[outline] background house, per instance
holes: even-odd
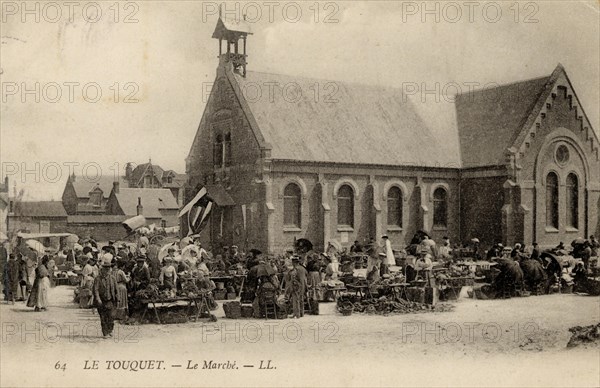
[[[138,165],[134,168],[132,163],[127,164],[124,178],[128,184],[128,187],[135,188],[165,188],[170,190],[180,206],[182,206],[184,191],[184,187],[187,181],[187,174],[179,174],[172,170],[164,170],[160,165],[154,165],[150,162]]]
[[[146,218],[148,225],[153,223],[157,226],[164,227],[178,226],[179,222],[177,216],[179,207],[170,189],[128,188],[121,189],[116,187],[111,193],[107,203],[107,215],[133,217],[137,215],[142,215]]]
[[[10,232],[25,231],[32,233],[48,233],[63,232],[67,223],[67,214],[61,201],[19,202],[14,203],[12,211],[8,213]]]

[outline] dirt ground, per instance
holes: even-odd
[[[600,298],[570,294],[525,297],[506,300],[485,300],[459,299],[451,312],[383,316],[365,315],[340,316],[333,303],[321,304],[321,315],[285,320],[225,320],[222,308],[217,311],[218,321],[165,325],[116,325],[113,339],[101,339],[98,316],[94,310],[82,310],[72,303],[73,287],[62,286],[51,289],[49,311],[37,313],[20,302],[15,305],[1,304],[2,343],[0,348],[1,386],[210,386],[541,386],[600,386],[600,350],[597,345],[566,349],[570,336],[569,327],[600,322]]]

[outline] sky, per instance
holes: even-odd
[[[168,1],[130,2],[50,2],[6,2],[1,3],[2,12],[0,58],[1,103],[0,108],[0,160],[3,177],[8,175],[12,186],[25,189],[25,200],[59,200],[69,173],[88,176],[123,174],[125,162],[152,162],[181,173],[185,172],[185,160],[200,121],[218,63],[218,42],[211,38],[218,17],[217,2]],[[245,12],[253,33],[248,39],[249,70],[396,87],[419,86],[410,100],[436,99],[423,91],[439,88],[438,103],[448,110],[457,84],[464,93],[472,85],[500,84],[549,75],[560,62],[566,69],[588,117],[597,132],[600,128],[600,38],[598,1],[491,2],[303,2],[259,2],[224,2],[225,15],[240,19]],[[435,131],[450,131],[442,119]]]

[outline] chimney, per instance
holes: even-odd
[[[142,215],[143,213],[143,207],[141,203],[141,197],[138,197],[138,204],[136,210],[137,208],[137,215]]]
[[[128,182],[130,181],[132,174],[133,169],[131,161],[126,164],[125,171],[125,177]]]
[[[113,184],[113,190],[115,194],[118,194],[119,192],[119,188],[120,184],[119,181],[114,181]]]

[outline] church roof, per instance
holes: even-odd
[[[532,110],[547,87],[550,76],[542,77],[462,94],[456,96],[456,109],[457,123],[462,156],[463,167],[474,167],[494,165],[499,165],[504,163],[506,149],[511,146],[515,139],[520,133]]]
[[[448,166],[457,167],[461,164],[458,152],[448,152],[443,143],[447,140],[454,143],[457,135],[453,123],[448,124],[447,139],[434,135],[432,125],[400,89],[314,79],[248,71],[245,78],[237,74],[232,75],[240,87],[235,91],[247,90],[245,101],[256,125],[266,144],[270,146],[272,159],[301,161],[388,165]],[[250,92],[257,84],[261,87],[262,97],[253,99]],[[270,97],[268,85],[277,85]],[[282,93],[282,88],[288,86],[286,97]]]

